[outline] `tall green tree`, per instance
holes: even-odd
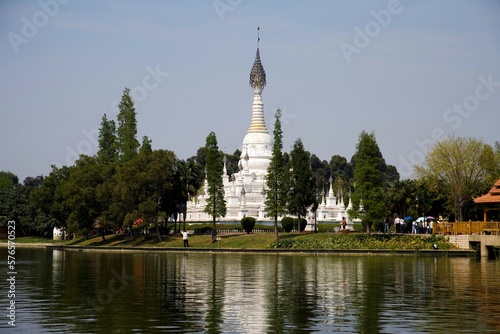
[[[104,241],[105,239],[106,230],[111,228],[118,229],[121,224],[117,221],[112,209],[113,205],[113,201],[114,175],[118,166],[118,140],[116,130],[116,125],[114,121],[108,119],[106,114],[104,114],[101,121],[101,126],[99,132],[99,150],[97,154],[98,162],[98,169],[102,182],[96,186],[95,192],[96,198],[101,207],[101,211],[97,220],[97,226]]]
[[[115,219],[122,222],[124,226],[129,229],[131,239],[135,238],[133,234],[134,222],[143,222],[139,225],[148,232],[150,227],[156,228],[157,236],[161,241],[161,229],[167,216],[176,212],[175,203],[175,178],[178,167],[177,158],[173,152],[165,150],[141,150],[138,155],[120,166],[114,178],[115,187],[113,191],[113,212],[117,215]]]
[[[392,182],[389,187],[386,191],[387,198],[390,211],[396,215],[402,218],[410,214],[410,212],[414,209],[411,207],[415,205],[415,197],[417,196],[415,180],[408,179],[399,181]]]
[[[51,173],[45,178],[41,186],[34,188],[30,194],[30,198],[45,215],[52,218],[53,227],[66,227],[69,213],[67,209],[64,205],[65,198],[61,193],[60,189],[63,183],[67,182],[71,171],[74,167],[62,166],[60,169],[53,165]]]
[[[328,164],[326,160],[320,161],[315,154],[311,154],[311,166],[313,174],[315,199],[311,209],[314,214],[314,232],[317,233],[317,210],[322,200],[328,186],[328,179],[329,171]]]
[[[123,224],[124,229],[128,229],[132,241],[134,239],[133,228],[134,222],[143,217],[137,211],[137,207],[140,201],[137,195],[141,190],[141,183],[137,179],[137,175],[144,170],[143,162],[136,157],[129,160],[119,165],[113,177],[113,186],[112,190],[113,202],[110,208],[110,215],[112,219]]]
[[[43,184],[44,180],[44,176],[40,175],[36,177],[26,177],[23,182],[23,185],[27,187],[33,188],[37,188],[39,187]]]
[[[90,233],[93,228],[98,227],[98,218],[102,211],[101,203],[98,200],[95,190],[103,181],[99,171],[98,160],[96,157],[91,157],[82,155],[75,163],[70,172],[68,178],[61,183],[57,190],[57,192],[62,200],[62,207],[68,212],[67,225],[69,230],[73,230],[83,235],[88,238]]]
[[[0,188],[0,223],[4,223],[6,225],[7,221],[15,220],[17,226],[21,224],[24,225],[25,221],[23,219],[26,213],[26,209],[28,204],[29,197],[25,190],[26,190],[23,186],[19,184],[7,186]]]
[[[315,191],[318,196],[325,192],[328,188],[328,181],[330,173],[330,169],[326,160],[321,161],[315,154],[311,154],[311,166],[315,183]]]
[[[462,221],[469,218],[466,213],[473,208],[474,204],[471,199],[480,195],[487,191],[499,176],[499,162],[493,148],[479,139],[459,137],[451,135],[446,138],[435,143],[426,155],[425,164],[415,166],[415,173],[418,179],[432,188],[438,189],[442,193],[446,194],[446,207],[454,216],[457,221]]]
[[[4,188],[5,187],[9,187],[15,185],[19,183],[19,179],[17,175],[13,174],[12,172],[0,171],[0,189]]]
[[[178,168],[178,160],[173,152],[166,150],[158,150],[150,151],[141,149],[140,155],[143,159],[144,173],[139,172],[137,179],[142,185],[139,194],[140,202],[137,207],[138,212],[142,217],[144,222],[150,226],[155,228],[158,240],[161,241],[161,227],[163,227],[167,217],[176,213],[175,182],[176,171]]]
[[[130,95],[130,90],[125,87],[119,107],[119,113],[117,117],[118,122],[117,135],[117,142],[119,157],[122,162],[128,161],[137,155],[140,144],[137,139],[137,124],[134,103]]]
[[[495,141],[494,145],[493,146],[495,158],[496,163],[497,167],[497,171],[493,174],[500,175],[500,141]]]
[[[5,223],[9,220],[14,220],[16,223],[16,228],[25,233],[31,235],[48,235],[51,227],[54,222],[52,217],[43,213],[39,206],[35,202],[30,199],[30,195],[33,190],[41,186],[43,182],[43,176],[36,177],[27,177],[22,184],[17,183],[7,187],[0,188],[0,221]]]
[[[335,155],[331,157],[329,165],[332,173],[331,176],[334,181],[338,179],[337,183],[343,186],[342,192],[344,191],[351,185],[353,176],[353,166],[348,162],[346,158],[339,155]],[[342,189],[333,189],[337,192]]]
[[[196,197],[198,190],[203,183],[203,179],[204,175],[203,168],[195,159],[190,158],[185,161],[180,161],[176,172],[175,181],[175,188],[177,213],[182,214],[184,226],[185,230],[185,225],[187,209],[187,202],[192,198]],[[176,229],[176,224],[174,224],[174,233]],[[179,222],[179,231],[180,229],[180,220]],[[175,222],[177,224],[177,218]]]
[[[205,147],[200,147],[197,151],[196,155],[190,158],[192,159],[202,166],[204,169],[206,165],[206,147],[204,146]]]
[[[117,168],[117,163],[112,163],[108,164],[104,163],[99,163],[97,167],[101,182],[96,185],[95,192],[96,199],[99,204],[101,210],[97,219],[98,224],[97,225],[104,241],[106,230],[111,229],[119,229],[121,222],[116,220],[116,216],[113,211],[114,202],[113,201],[113,190],[115,186],[115,180],[114,176]]]
[[[311,166],[310,153],[305,150],[301,139],[299,137],[295,142],[292,150],[290,154],[290,189],[288,199],[288,210],[292,215],[297,215],[298,219],[297,229],[300,233],[300,219],[306,216],[309,207],[315,203],[315,186]]]
[[[353,165],[348,162],[346,158],[338,155],[335,155],[331,157],[329,165],[331,172],[331,178],[333,181],[333,191],[337,194],[341,193],[344,198],[344,204],[347,206],[350,200],[348,197],[349,190],[353,187]]]
[[[352,196],[353,202],[353,209],[349,211],[349,215],[354,218],[360,218],[368,235],[370,233],[370,229],[375,222],[386,218],[389,212],[386,202],[384,189],[387,185],[385,182],[386,178],[384,174],[386,167],[385,161],[381,153],[373,132],[369,134],[363,130],[359,137],[354,158],[354,180],[355,188]]]
[[[152,141],[147,137],[149,136],[143,136],[142,141],[141,147],[140,148],[140,152],[148,154],[153,152],[152,147]]]
[[[23,183],[23,188],[26,195],[25,202],[28,206],[23,210],[26,220],[22,222],[23,226],[27,228],[29,234],[33,234],[45,236],[50,236],[52,232],[52,228],[55,223],[55,219],[50,215],[45,214],[35,202],[31,200],[31,193],[42,186],[45,178],[41,175],[36,177],[26,177]]]
[[[10,172],[0,171],[0,222],[4,220],[6,221],[14,219],[12,213],[12,204],[11,203],[15,186],[17,186],[19,181],[18,176]]]
[[[212,132],[207,136],[205,145],[206,153],[206,177],[208,184],[208,196],[204,210],[208,214],[212,216],[213,227],[212,242],[215,242],[216,226],[216,220],[221,217],[225,216],[227,211],[226,204],[224,197],[223,180],[222,181],[223,169],[223,161],[219,150],[216,136],[214,132]]]
[[[99,147],[98,155],[105,163],[109,163],[117,161],[118,154],[117,153],[117,147],[116,126],[114,121],[108,119],[106,114],[104,114],[101,121],[101,126],[99,130],[99,141],[98,139]]]
[[[227,175],[231,175],[238,172],[238,165],[240,158],[242,152],[238,149],[236,150],[235,150],[233,154],[227,155],[226,167],[227,169]]]
[[[275,116],[275,121],[273,133],[273,147],[271,160],[267,170],[266,181],[266,188],[265,209],[267,216],[275,218],[274,219],[275,242],[279,240],[278,229],[278,217],[285,215],[287,211],[286,206],[287,201],[288,187],[286,177],[286,164],[285,164],[282,152],[283,147],[281,121],[281,110],[277,109]]]

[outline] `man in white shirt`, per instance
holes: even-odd
[[[182,234],[184,247],[189,247],[188,242],[188,237],[189,233],[185,230],[184,230],[180,233]]]
[[[394,219],[394,224],[396,229],[396,233],[401,233],[402,231],[402,223],[404,223],[404,221],[401,221],[403,220],[398,217],[400,216],[396,216],[395,221]]]

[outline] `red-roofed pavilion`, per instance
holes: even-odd
[[[494,184],[487,194],[481,196],[473,199],[476,204],[484,204],[484,221],[487,222],[487,215],[488,211],[496,210],[500,210],[500,178]]]

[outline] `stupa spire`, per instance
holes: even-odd
[[[259,44],[260,40],[259,33],[260,27],[258,27],[258,35],[257,48],[255,60],[250,74],[250,86],[254,87],[257,86],[261,86],[261,92],[266,84],[266,75],[260,59]]]
[[[257,49],[255,58],[253,66],[251,70],[249,84],[253,88],[254,94],[254,99],[252,107],[252,117],[250,126],[248,132],[259,132],[268,133],[264,118],[262,98],[261,95],[265,85],[266,85],[266,75],[262,64],[260,58],[259,46],[260,38],[259,33],[260,27],[258,27],[258,32]]]

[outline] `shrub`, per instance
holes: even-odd
[[[253,217],[248,216],[241,219],[241,224],[244,230],[249,234],[251,233],[255,225],[256,221],[257,220]]]
[[[201,226],[194,228],[194,234],[198,235],[211,234],[212,230],[213,230],[212,226]]]
[[[300,218],[300,231],[304,231],[307,225],[307,220],[304,218]],[[298,220],[298,218],[295,218],[294,220],[294,224],[296,224],[296,226],[299,226],[299,224],[297,224]]]
[[[283,217],[281,221],[281,225],[282,225],[284,231],[288,233],[292,231],[294,224],[294,219],[291,217]]]

